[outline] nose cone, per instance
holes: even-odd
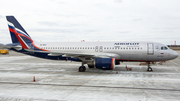
[[[174,51],[171,56],[172,56],[173,60],[174,59],[178,57],[178,53]]]

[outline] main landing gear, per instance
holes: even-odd
[[[84,62],[82,62],[82,66],[79,67],[79,72],[85,72],[86,68],[84,65]]]
[[[149,72],[153,71],[151,67],[150,66],[150,62],[148,62],[148,66],[147,71],[149,71]]]

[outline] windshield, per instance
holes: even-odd
[[[161,50],[167,50],[170,49],[166,46],[163,46],[162,45]]]

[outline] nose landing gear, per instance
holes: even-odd
[[[149,71],[149,72],[153,71],[151,67],[150,66],[150,62],[148,62],[148,66],[147,71]]]

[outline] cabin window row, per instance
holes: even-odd
[[[95,47],[39,47],[42,49],[95,49]],[[133,50],[139,50],[143,48],[135,47],[105,47],[103,49],[105,50],[112,49],[110,50],[115,49],[119,49],[124,50],[122,49],[126,50],[124,49],[128,50],[126,49]],[[99,49],[101,49],[100,47]]]

